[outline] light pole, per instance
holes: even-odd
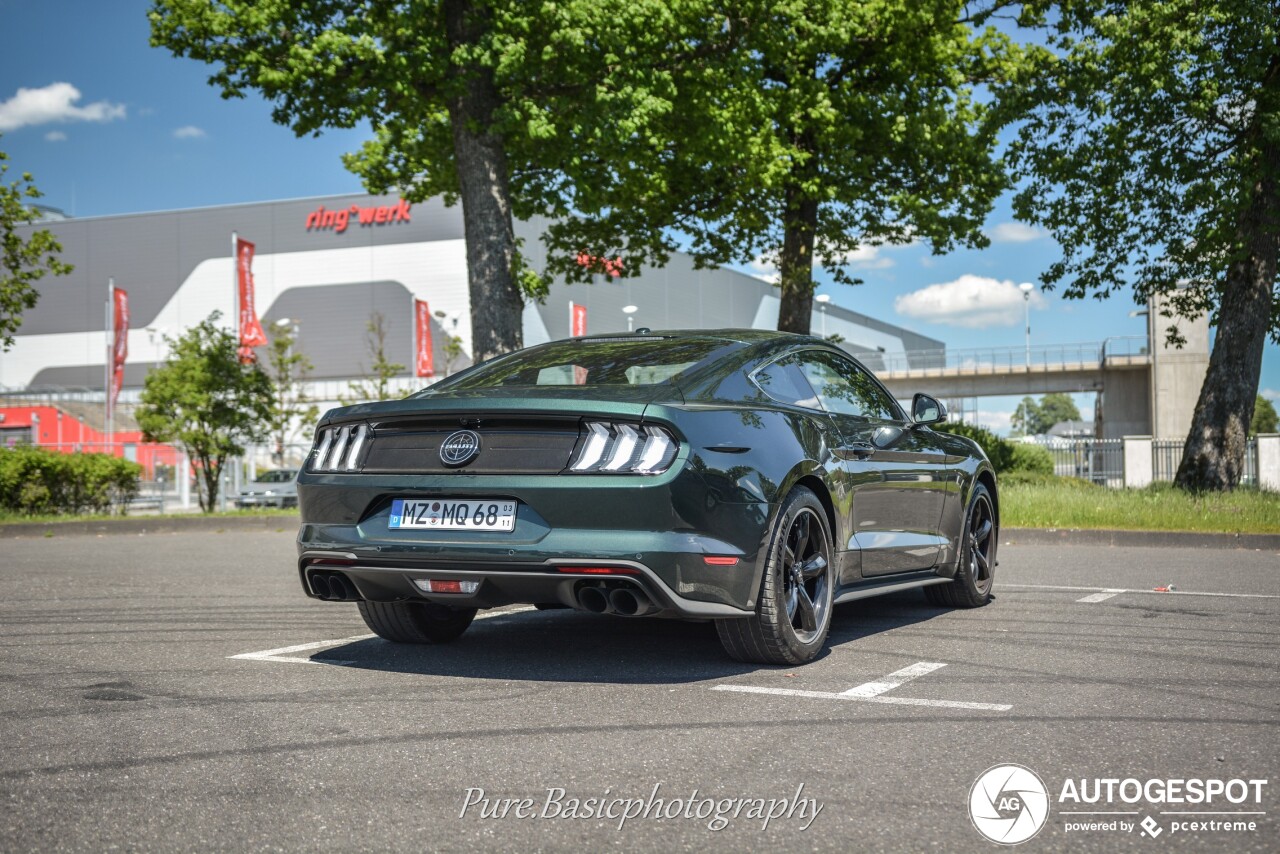
[[[824,339],[826,338],[825,318],[827,306],[831,298],[829,294],[821,294],[814,297],[814,300],[819,303],[819,308],[821,319],[821,334]]]
[[[1018,285],[1024,296],[1025,339],[1025,357],[1026,367],[1030,369],[1030,337],[1029,304],[1030,296],[1035,287],[1033,283],[1029,282],[1024,282]]]
[[[627,305],[622,308],[622,310],[627,316],[627,322],[628,332],[633,331],[633,326],[634,320],[633,316],[638,310],[638,306],[634,305]]]

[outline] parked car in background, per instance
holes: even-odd
[[[262,472],[241,491],[235,500],[235,505],[239,508],[274,507],[285,508],[296,507],[298,503],[298,495],[296,481],[298,469],[274,469]]]

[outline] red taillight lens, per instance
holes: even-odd
[[[562,573],[598,575],[633,575],[640,574],[638,570],[627,567],[605,567],[583,566],[559,566],[556,570]]]
[[[704,563],[713,566],[733,566],[739,564],[739,558],[730,556],[704,556]]]

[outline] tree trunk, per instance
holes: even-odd
[[[777,330],[810,335],[814,285],[813,278],[813,254],[818,218],[818,201],[808,197],[797,185],[793,184],[786,189],[786,220],[784,224],[784,243],[780,259],[781,301]]]
[[[523,298],[513,273],[516,251],[509,188],[509,173],[502,136],[492,130],[493,113],[501,101],[490,68],[475,64],[454,67],[451,75],[459,87],[448,103],[454,142],[454,153],[463,211],[472,327],[472,360],[477,362],[522,347]],[[446,33],[451,50],[477,43],[489,24],[489,12],[484,5],[467,0],[445,0],[443,7]]]
[[[1280,231],[1280,196],[1276,181],[1280,150],[1264,144],[1260,153],[1260,178],[1252,189],[1252,200],[1242,216],[1240,231],[1246,257],[1231,264],[1227,271],[1218,318],[1217,334],[1175,482],[1178,487],[1194,491],[1219,491],[1235,489],[1242,477],[1247,445],[1247,436],[1254,409],[1272,309],[1273,289],[1277,273],[1277,247]]]

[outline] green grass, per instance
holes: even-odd
[[[1000,479],[1001,524],[1006,527],[1178,531],[1273,534],[1280,533],[1280,494],[1244,489],[1229,493],[1189,494],[1164,483],[1141,489],[1110,489],[1072,478],[1056,478],[1013,475]]]
[[[151,513],[141,513],[127,516],[98,514],[54,515],[50,514],[36,515],[24,515],[0,511],[0,524],[82,522],[103,522],[108,523],[124,519],[162,520],[169,519],[198,518],[271,517],[297,517],[298,513],[297,509],[262,508],[264,509],[238,509],[206,514],[194,512],[155,514]]]

